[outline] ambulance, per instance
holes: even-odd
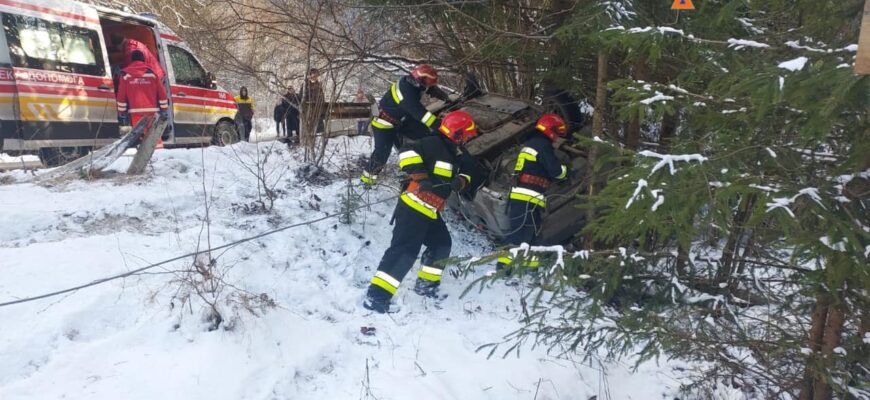
[[[106,145],[119,138],[119,130],[113,78],[118,72],[123,61],[112,41],[121,38],[135,39],[147,46],[158,59],[166,75],[165,83],[170,103],[170,121],[165,147],[187,147],[213,144],[224,145],[236,142],[240,138],[234,121],[237,110],[231,94],[217,85],[213,75],[205,69],[191,50],[180,38],[152,15],[137,15],[67,0],[0,0],[0,19],[4,31],[0,36],[0,152],[37,152],[44,164],[50,166],[59,165],[81,156],[94,148]]]

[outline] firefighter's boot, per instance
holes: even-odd
[[[380,314],[395,313],[399,312],[399,307],[398,307],[390,302],[391,298],[389,297],[378,296],[370,294],[367,294],[363,302],[363,307],[369,310]]]
[[[421,296],[440,300],[439,292],[440,282],[435,282],[420,278],[418,278],[415,283],[414,290],[415,293]]]

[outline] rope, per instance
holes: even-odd
[[[98,279],[88,283],[65,289],[36,296],[28,297],[6,302],[0,303],[0,307],[4,307],[43,299],[53,297],[91,287],[115,280],[125,278],[142,272],[151,269],[190,257],[205,253],[228,248],[247,242],[297,227],[310,225],[345,214],[348,211],[344,211],[327,215],[319,218],[297,223],[261,233],[260,234],[228,243],[209,249],[192,252],[123,273]],[[392,196],[377,201],[353,208],[352,211],[358,210],[389,201],[396,199],[401,196]]]

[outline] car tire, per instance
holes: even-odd
[[[574,132],[578,131],[584,126],[586,119],[585,115],[581,111],[577,100],[568,92],[564,90],[550,90],[545,93],[544,98],[543,105],[546,111],[555,113],[562,117],[569,125],[569,131]]]
[[[39,153],[40,160],[45,167],[55,167],[60,166],[87,155],[92,149],[90,146],[78,146],[74,147],[62,147],[40,148]]]
[[[239,134],[234,123],[227,121],[222,121],[217,124],[213,139],[213,145],[226,146],[239,142]]]

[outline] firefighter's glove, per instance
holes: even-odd
[[[124,112],[126,113],[119,113],[118,116],[118,121],[120,126],[130,126],[131,124],[130,118],[128,113]]]
[[[168,118],[168,110],[160,110],[158,113],[160,118]]]
[[[467,187],[468,183],[467,179],[463,176],[458,176],[453,178],[451,182],[451,187],[454,192],[459,193],[460,193]]]

